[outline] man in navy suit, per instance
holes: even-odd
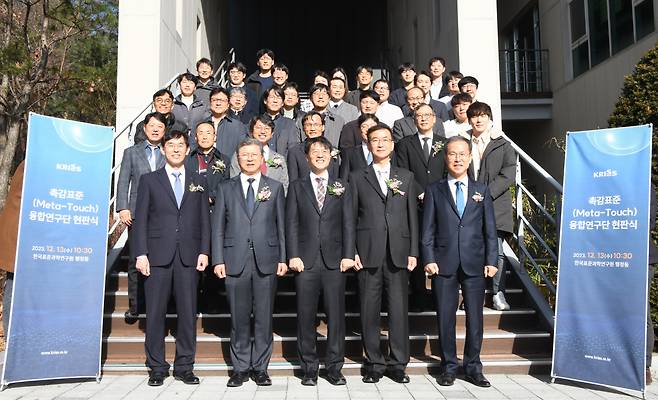
[[[349,187],[352,196],[356,230],[355,235],[356,245],[355,268],[358,272],[363,347],[366,355],[364,383],[377,383],[385,372],[393,380],[399,383],[409,383],[409,378],[405,371],[409,358],[408,293],[408,275],[416,266],[417,262],[419,237],[417,207],[417,198],[413,174],[408,170],[396,167],[391,162],[394,145],[391,129],[382,122],[368,129],[367,136],[374,162],[368,167],[350,174]],[[380,349],[380,324],[381,302],[385,287],[387,296],[389,333],[388,340],[390,349],[388,361]]]
[[[215,274],[221,279],[226,277],[226,288],[231,314],[231,331],[230,338],[231,358],[234,370],[226,386],[233,387],[240,386],[249,379],[249,372],[257,385],[262,386],[272,385],[267,370],[273,348],[273,332],[272,319],[277,277],[287,273],[285,242],[285,207],[284,186],[279,182],[261,174],[261,165],[264,161],[262,143],[254,138],[246,138],[238,144],[237,155],[241,173],[235,177],[222,183],[216,195],[215,206],[212,218],[212,260]],[[254,320],[253,341],[252,343],[251,316],[253,312]]]
[[[466,336],[463,363],[466,380],[480,387],[489,387],[491,383],[483,376],[480,355],[483,336],[483,305],[485,289],[485,278],[493,276],[497,272],[498,245],[493,201],[487,186],[468,178],[468,169],[471,159],[469,140],[459,136],[449,138],[445,148],[446,166],[449,174],[448,178],[428,185],[425,191],[421,251],[426,273],[431,276],[438,317],[442,372],[436,381],[443,386],[453,385],[458,367],[456,351],[456,315],[460,284],[466,311]]]
[[[290,269],[297,272],[295,279],[297,294],[297,347],[303,374],[302,385],[315,386],[317,382],[319,363],[316,347],[317,338],[316,323],[319,296],[322,291],[328,328],[325,367],[327,371],[327,380],[334,385],[345,385],[346,381],[341,372],[344,361],[345,323],[345,277],[342,273],[354,265],[354,219],[347,184],[338,180],[329,173],[332,145],[326,138],[319,136],[305,140],[305,152],[310,171],[290,184],[286,204],[286,243]]]
[[[198,271],[205,271],[210,253],[210,228],[209,205],[206,180],[192,170],[186,170],[184,164],[188,146],[187,132],[173,131],[166,134],[164,139],[165,167],[141,176],[137,198],[135,232],[135,254],[139,255],[136,262],[136,269],[146,277],[144,285],[146,301],[146,331],[145,348],[148,366],[151,371],[148,385],[161,386],[170,366],[165,360],[165,321],[168,302],[172,291],[176,301],[177,322],[176,355],[174,362],[174,377],[188,384],[198,384],[199,380],[193,373],[196,344],[196,318]]]

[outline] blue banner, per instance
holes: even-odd
[[[110,174],[113,149],[113,128],[31,114],[28,122],[27,151],[17,246],[14,288],[2,385],[16,382],[63,378],[100,377],[101,340],[109,206]]]
[[[648,263],[651,151],[652,127],[644,126],[567,133],[567,140],[558,271],[558,283],[552,376],[631,390],[643,391],[645,386],[645,349]]]

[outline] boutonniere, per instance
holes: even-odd
[[[436,156],[444,147],[444,143],[440,141],[437,141],[433,144],[432,149],[433,151],[432,156]]]
[[[262,202],[266,201],[270,199],[272,193],[269,187],[270,186],[264,186],[259,190],[257,194],[256,199],[258,202]]]
[[[327,190],[329,195],[333,195],[334,196],[339,197],[345,192],[345,188],[340,182],[336,182],[332,185],[328,186]]]
[[[215,162],[211,165],[212,173],[213,174],[218,173],[216,172],[222,173],[225,171],[226,167],[225,163],[221,160],[215,160]]]
[[[477,202],[476,203],[480,202],[484,200],[484,197],[479,192],[475,192],[475,193],[472,197],[473,201]]]
[[[189,192],[204,192],[204,187],[200,185],[196,185],[193,183],[191,183],[188,188]]]
[[[275,168],[282,168],[284,162],[283,158],[279,156],[275,156],[274,158],[266,160],[266,164],[268,167]]]
[[[333,159],[337,160],[339,155],[340,155],[340,150],[333,148],[335,149],[332,149],[330,154]]]
[[[389,189],[395,194],[402,195],[400,196],[405,196],[405,192],[400,190],[400,188],[402,185],[402,181],[401,181],[396,177],[395,177],[391,179],[388,179],[385,181],[388,188]]]

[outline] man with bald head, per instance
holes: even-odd
[[[393,128],[394,141],[398,142],[405,137],[414,135],[417,131],[416,122],[412,114],[406,117],[395,121]],[[413,113],[421,105],[426,104],[424,100],[425,96],[423,90],[417,87],[413,87],[407,91],[407,110],[412,110]],[[437,135],[445,137],[445,133],[443,125],[443,120],[437,117],[432,129]],[[437,115],[436,110],[431,107],[436,118]]]

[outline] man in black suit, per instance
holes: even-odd
[[[463,363],[466,380],[480,387],[489,387],[491,383],[483,376],[480,355],[483,336],[483,305],[485,289],[485,278],[493,276],[497,269],[498,248],[493,200],[486,185],[474,181],[468,177],[468,167],[471,159],[470,142],[461,136],[455,136],[447,140],[445,153],[448,178],[431,184],[426,188],[424,200],[422,239],[422,257],[425,272],[432,277],[432,285],[437,309],[442,373],[436,380],[442,387],[454,384],[458,366],[456,350],[456,315],[460,284],[465,304],[466,316],[466,336]]]
[[[136,269],[145,276],[146,317],[146,336],[145,340],[146,362],[151,371],[148,385],[160,386],[168,374],[169,366],[165,357],[165,322],[167,307],[171,293],[175,297],[177,318],[176,353],[173,376],[187,384],[198,384],[199,380],[193,373],[196,344],[196,318],[198,271],[205,271],[210,253],[210,233],[209,204],[206,180],[192,170],[186,170],[184,164],[188,146],[187,132],[173,131],[166,134],[164,139],[165,167],[141,176],[136,207],[141,211],[136,214],[134,250],[137,255]]]
[[[434,133],[433,129],[437,120],[433,110],[429,105],[423,103],[415,110],[414,114],[417,130],[415,135],[405,137],[397,143],[396,148],[397,162],[399,167],[410,170],[414,175],[419,204],[418,210],[419,214],[419,220],[422,220],[422,202],[426,186],[433,182],[443,179],[445,163],[443,152],[445,138]],[[414,311],[423,311],[430,308],[431,300],[425,284],[425,274],[419,267],[411,275],[412,296],[410,309]]]
[[[359,129],[360,129],[361,141],[360,145],[343,149],[341,152],[340,178],[348,180],[351,172],[363,169],[372,163],[373,159],[368,146],[367,132],[370,127],[377,125],[380,121],[374,114],[369,114],[365,113],[360,115],[357,121]]]
[[[377,383],[386,371],[391,379],[400,383],[410,382],[404,371],[409,360],[408,293],[408,273],[416,267],[418,252],[418,240],[417,199],[413,175],[410,171],[393,166],[390,161],[394,146],[390,127],[381,123],[368,129],[368,143],[373,156],[373,164],[365,169],[351,173],[349,182],[356,222],[356,246],[355,267],[358,271],[362,339],[366,357],[364,383]],[[388,361],[380,350],[380,317],[382,293],[385,286],[387,295],[389,332],[388,337],[390,351]]]
[[[296,145],[289,150],[286,163],[288,170],[289,182],[309,175],[310,169],[305,149],[306,143],[309,139],[320,137],[324,137],[324,117],[319,113],[315,111],[309,111],[302,119],[302,124],[306,138],[305,141]],[[327,169],[330,177],[337,178],[339,173],[339,153],[336,149],[332,148],[328,167]]]
[[[424,98],[423,90],[417,87],[413,87],[407,91],[407,104],[403,109],[403,113],[405,113],[405,117],[394,122],[393,128],[393,132],[395,143],[399,142],[402,138],[415,135],[417,131],[415,120],[413,116],[414,111],[422,104],[428,104],[423,100]],[[434,124],[433,130],[437,135],[445,137],[445,131],[443,125],[443,121],[437,113],[435,108],[432,107],[434,114],[438,117],[436,122]]]
[[[208,194],[211,205],[213,204],[220,183],[230,178],[230,159],[214,147],[216,142],[216,137],[213,124],[208,121],[199,123],[196,127],[195,134],[197,148],[190,151],[187,157],[185,165],[190,171],[194,171],[206,178],[208,185]]]
[[[233,387],[240,386],[249,379],[249,372],[258,386],[272,385],[267,370],[273,348],[273,335],[272,318],[277,276],[282,276],[287,272],[285,246],[285,201],[283,184],[260,173],[264,161],[262,145],[257,139],[249,138],[239,142],[237,153],[240,171],[239,175],[221,184],[217,194],[212,220],[212,261],[215,273],[220,279],[225,278],[231,316],[231,329],[230,342],[233,373],[226,386]],[[253,342],[252,341],[251,316],[253,312],[254,319]]]
[[[344,125],[340,133],[338,148],[342,151],[348,148],[357,146],[361,144],[361,135],[357,119]],[[378,110],[380,98],[378,94],[373,90],[363,90],[360,95],[359,104],[359,108],[362,114],[376,114]]]
[[[303,374],[302,385],[316,386],[319,364],[316,348],[316,318],[319,296],[322,292],[328,328],[325,365],[328,381],[334,385],[345,385],[346,381],[341,372],[344,360],[345,328],[345,277],[342,272],[354,266],[354,219],[347,184],[336,179],[329,174],[332,146],[325,137],[308,138],[304,144],[310,171],[290,184],[286,204],[286,243],[290,269],[297,272],[295,279],[297,294],[297,347]]]

